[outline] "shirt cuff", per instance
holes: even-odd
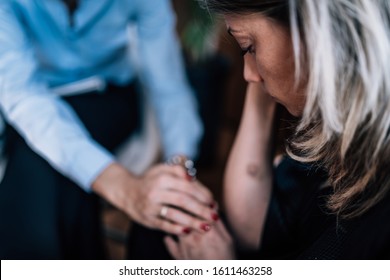
[[[92,192],[92,184],[95,180],[109,165],[115,161],[113,155],[105,149],[96,143],[89,141],[78,146],[78,152],[75,154],[72,166],[71,167],[69,176],[83,189],[87,192]]]

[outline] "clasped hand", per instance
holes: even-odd
[[[202,234],[195,232],[185,235],[179,236],[178,240],[176,241],[170,236],[165,237],[164,241],[169,252],[176,259],[201,259],[205,260],[207,259],[212,260],[233,259],[235,258],[233,241],[231,236],[226,229],[222,222],[223,221],[217,221],[208,233]]]
[[[232,240],[219,218],[215,201],[210,191],[198,181],[189,180],[184,167],[159,164],[152,168],[140,177],[135,177],[119,164],[113,163],[105,169],[92,185],[94,191],[120,209],[137,222],[152,229],[159,229],[171,234],[179,235],[179,243],[170,238],[166,239],[166,243],[170,252],[175,258],[214,259],[233,257]]]
[[[127,211],[134,220],[150,228],[163,230],[168,233],[179,235],[188,233],[193,230],[200,232],[208,231],[213,222],[218,219],[212,194],[207,188],[197,181],[193,181],[189,180],[184,168],[180,166],[170,166],[161,164],[152,168],[141,177],[136,180],[129,195],[128,207]]]

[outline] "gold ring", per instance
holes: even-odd
[[[167,214],[168,210],[168,207],[167,206],[163,206],[160,211],[160,216],[161,218],[165,218]]]

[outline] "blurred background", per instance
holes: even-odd
[[[197,2],[193,0],[171,0],[177,15],[177,31],[180,38],[186,63],[187,74],[190,82],[194,89],[199,106],[199,112],[204,125],[204,136],[201,143],[199,157],[196,163],[198,172],[196,177],[213,192],[216,198],[220,203],[224,169],[229,151],[232,145],[240,120],[244,101],[246,84],[242,76],[243,63],[239,48],[231,36],[227,35],[224,23],[220,18],[213,17],[204,10],[200,8]],[[105,205],[104,209],[103,218],[107,248],[110,259],[123,259],[125,255],[125,245],[127,233],[131,226],[131,221],[123,214],[109,205]]]

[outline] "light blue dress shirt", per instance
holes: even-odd
[[[92,139],[72,109],[52,92],[51,88],[95,76],[118,85],[124,85],[132,81],[136,73],[135,68],[130,61],[128,37],[128,24],[135,26],[137,37],[137,49],[138,59],[141,63],[140,77],[150,96],[151,102],[155,109],[160,130],[165,157],[169,157],[176,154],[184,154],[194,158],[202,130],[193,94],[186,79],[178,42],[175,32],[175,18],[169,0],[79,0],[80,4],[74,15],[74,25],[70,26],[67,8],[61,0],[0,0],[0,106],[5,119],[22,135],[32,149],[48,161],[53,167],[89,192],[93,180],[114,160],[112,155]]]

